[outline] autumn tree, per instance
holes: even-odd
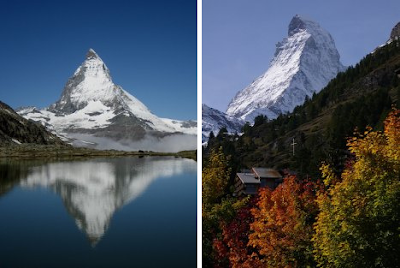
[[[224,155],[221,147],[217,150],[212,150],[209,157],[208,162],[202,171],[202,188],[203,210],[206,209],[219,201],[224,194],[231,174],[231,169],[229,163],[230,157]]]
[[[202,226],[203,232],[202,236],[203,244],[203,267],[229,267],[229,258],[228,254],[224,254],[225,247],[218,247],[224,243],[222,239],[223,235],[223,231],[237,216],[238,211],[247,206],[248,206],[248,198],[237,199],[230,197],[228,198],[223,198],[220,203],[217,203],[212,206],[208,206],[207,209],[203,209],[203,222]],[[220,244],[216,243],[221,240]]]
[[[315,256],[319,267],[398,267],[400,262],[400,117],[400,111],[398,110],[390,113],[384,124],[384,133],[373,131],[369,128],[364,134],[347,140],[350,152],[354,154],[355,160],[347,165],[340,178],[336,178],[329,166],[323,166],[322,169],[325,182],[329,188],[325,193],[321,193],[318,197],[318,202],[320,211],[315,227],[315,234],[313,238],[315,249]]]
[[[262,267],[262,263],[257,258],[253,258],[254,249],[248,245],[250,229],[250,225],[253,221],[253,216],[251,212],[251,208],[254,207],[255,201],[255,197],[247,199],[249,200],[246,204],[242,203],[242,207],[236,211],[236,214],[231,221],[224,223],[222,227],[222,235],[214,239],[213,246],[215,253],[215,261],[216,267],[251,268]]]
[[[221,223],[229,221],[234,217],[236,208],[234,204],[235,200],[228,198],[224,198],[230,176],[231,170],[229,163],[230,157],[224,155],[222,148],[217,150],[213,149],[210,153],[208,160],[205,164],[202,171],[202,213],[203,231],[202,235],[203,245],[203,267],[213,267],[214,258],[213,245],[213,241],[217,235],[221,234]]]
[[[254,221],[250,226],[252,232],[249,236],[249,245],[257,249],[260,261],[264,267],[305,267],[313,265],[313,251],[311,239],[313,234],[313,224],[317,211],[316,196],[317,184],[310,182],[299,182],[294,175],[285,178],[284,182],[273,191],[268,188],[261,188],[259,192],[259,199],[256,206],[252,211]]]

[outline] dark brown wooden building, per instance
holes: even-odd
[[[250,171],[242,173],[237,173],[235,181],[235,193],[237,196],[245,194],[246,195],[255,195],[260,187],[268,187],[273,190],[281,183],[283,179],[281,174],[277,170],[269,168],[261,168],[257,167],[257,168],[253,167]]]

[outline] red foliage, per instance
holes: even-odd
[[[273,191],[266,188],[259,190],[259,198],[256,207],[251,210],[254,217],[254,221],[251,225],[251,233],[249,237],[249,244],[257,249],[265,266],[272,267],[295,267],[311,265],[313,263],[312,256],[312,244],[311,240],[313,232],[313,224],[317,213],[316,192],[320,186],[310,181],[298,182],[295,176],[290,176],[284,179],[284,182]]]
[[[259,267],[260,264],[257,259],[252,259],[253,248],[247,246],[249,233],[250,229],[250,225],[253,221],[253,217],[251,212],[251,208],[254,207],[254,197],[248,204],[248,205],[238,210],[235,218],[229,223],[223,226],[222,237],[223,238],[214,240],[214,249],[218,260],[215,260],[214,267],[226,267],[229,262],[229,267],[237,268],[242,267]]]

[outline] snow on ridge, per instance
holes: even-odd
[[[195,121],[185,121],[172,119],[166,118],[160,118],[160,120],[161,120],[169,126],[174,128],[175,131],[191,135],[197,135],[197,122]]]
[[[47,108],[41,109],[30,107],[20,109],[18,113],[28,119],[38,121],[55,134],[65,139],[65,137],[75,140],[74,134],[92,135],[96,141],[96,130],[109,128],[105,131],[101,132],[100,136],[109,135],[111,139],[116,138],[113,142],[127,143],[131,141],[123,140],[130,137],[137,140],[153,134],[158,138],[172,134],[197,135],[197,126],[190,121],[182,121],[157,117],[138,99],[113,82],[109,70],[103,61],[94,50],[90,48],[84,61],[69,79],[66,84],[59,100]],[[131,126],[124,131],[123,127],[126,123]],[[81,144],[88,144],[83,140]],[[131,134],[133,128],[136,132]]]
[[[115,109],[118,105],[123,107],[118,107],[130,112],[137,117],[147,122],[151,128],[160,131],[170,133],[176,132],[176,126],[169,124],[155,115],[140,101],[135,97],[113,82],[108,68],[102,60],[93,49],[90,49],[84,62],[77,70],[67,85],[63,95],[62,99],[68,99],[77,107],[85,107],[82,109],[87,109],[87,104],[95,102],[100,102],[104,105]],[[103,127],[107,125],[106,121],[112,118],[108,116],[103,116],[98,124],[88,124],[86,128],[95,127]],[[69,84],[73,85],[70,91]],[[75,80],[79,82],[76,86]],[[114,116],[117,114],[114,111]]]
[[[270,119],[274,119],[281,113],[291,112],[296,106],[302,104],[306,96],[310,96],[315,92],[319,92],[339,71],[343,71],[344,67],[340,62],[340,57],[335,45],[334,41],[330,34],[317,23],[309,19],[296,15],[291,21],[288,28],[288,36],[276,45],[276,52],[268,70],[243,90],[238,92],[228,106],[226,113],[246,121],[253,122],[255,117],[261,114],[265,115]]]
[[[112,101],[115,96],[115,86],[110,75],[109,69],[107,67],[100,57],[96,53],[96,57],[91,57],[91,52],[89,51],[86,59],[77,69],[67,83],[60,101],[59,102],[62,109],[63,104],[68,102],[68,99],[78,107],[84,103],[91,100],[95,100]],[[90,50],[95,53],[92,49]]]
[[[78,129],[81,128],[103,128],[110,124],[109,120],[115,116],[114,112],[108,107],[104,105],[99,101],[89,101],[87,105],[83,109],[79,110],[74,113],[66,115],[58,115],[46,109],[38,110],[35,112],[29,112],[29,110],[19,110],[18,113],[28,119],[41,122],[45,127],[47,124],[51,124],[57,132],[61,132],[65,127]]]
[[[226,127],[227,131],[231,134],[238,133],[241,131],[241,128],[244,124],[244,122],[234,117],[228,115],[216,109],[210,107],[203,103],[202,108],[202,141],[203,143],[207,141],[211,132],[217,135],[222,127]]]

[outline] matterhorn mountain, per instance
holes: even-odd
[[[160,118],[153,114],[143,103],[113,82],[109,70],[103,61],[94,50],[90,49],[87,54],[84,62],[77,69],[65,86],[59,100],[46,109],[40,109],[33,107],[19,109],[18,113],[28,119],[40,122],[54,133],[76,146],[83,146],[104,149],[139,150],[176,151],[196,148],[197,123],[193,121],[182,121],[170,119]]]
[[[221,128],[225,127],[227,130],[227,132],[232,134],[241,132],[241,129],[244,124],[242,121],[234,117],[228,115],[216,109],[210,107],[203,103],[202,108],[202,143],[207,142],[210,134],[212,131],[216,136]]]
[[[288,37],[276,45],[276,51],[274,56],[267,71],[259,77],[248,86],[237,94],[230,103],[226,112],[229,116],[233,116],[245,121],[254,122],[254,118],[259,115],[265,115],[270,119],[276,118],[279,114],[293,111],[294,108],[304,102],[306,96],[310,97],[313,93],[318,92],[332,79],[336,76],[338,72],[344,71],[345,67],[341,64],[339,54],[337,50],[333,39],[330,34],[317,23],[313,21],[297,15],[290,21],[288,32]]]

